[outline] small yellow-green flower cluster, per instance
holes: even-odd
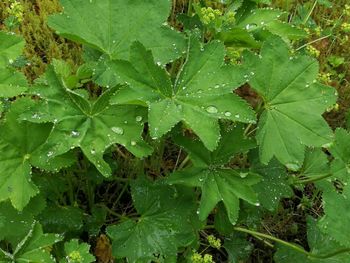
[[[340,104],[336,103],[325,110],[328,112],[333,111],[339,111],[339,105]]]
[[[322,32],[322,28],[319,26],[318,25],[315,29],[315,32],[316,36],[320,36]]]
[[[14,0],[10,0],[11,2],[10,6],[6,9],[6,11],[10,17],[11,16],[16,17],[18,22],[21,23],[23,20],[23,13],[24,9],[22,4],[18,1]]]
[[[74,262],[78,263],[82,262],[82,257],[79,252],[80,251],[75,251],[71,252],[68,256],[69,260],[71,260],[68,262]]]
[[[302,29],[309,35],[311,31],[310,30],[310,29],[306,27]]]
[[[214,248],[219,249],[221,248],[221,240],[212,235],[209,235],[207,238],[209,245]]]
[[[226,15],[226,21],[230,24],[236,23],[235,22],[235,14],[236,16],[235,12],[231,11],[229,11]]]
[[[350,16],[350,5],[346,4],[345,3],[345,7],[343,11],[344,15],[349,16]]]
[[[342,22],[341,29],[342,31],[346,33],[349,33],[350,31],[350,23],[344,22],[343,24]]]
[[[320,73],[319,76],[319,80],[323,83],[327,84],[331,82],[331,74],[329,73]]]
[[[197,252],[195,253],[191,256],[191,262],[194,263],[216,263],[213,260],[212,255],[208,254],[204,254],[206,255],[202,256],[198,253]]]
[[[313,56],[315,57],[319,57],[320,53],[320,51],[311,45],[308,45],[307,48],[308,52]]]
[[[201,11],[203,22],[203,23],[207,25],[214,21],[219,17],[223,14],[222,13],[220,10],[211,8],[212,7],[206,7],[208,8],[203,7],[202,9],[201,7]]]
[[[228,58],[230,62],[230,63],[235,64],[237,64],[238,60],[241,58],[243,50],[241,49],[236,48],[232,47],[227,47],[227,53],[226,53]]]

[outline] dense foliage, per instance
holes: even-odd
[[[23,2],[10,0],[4,8],[7,13],[0,40],[0,262],[146,262],[270,262],[272,258],[276,262],[350,262],[349,212],[350,204],[350,135],[342,124],[329,126],[324,116],[338,111],[338,90],[328,84],[314,55],[319,51],[311,46],[309,29],[305,25],[316,5],[331,5],[327,0],[316,1],[307,12],[301,9],[295,18],[279,9],[269,7],[270,1],[249,0],[231,1],[188,1],[182,10],[171,0],[61,0],[62,9],[56,6],[54,11],[63,10],[42,19],[57,35],[47,29],[44,33],[62,46],[61,52],[52,52],[58,46],[51,46],[48,66],[41,58],[38,68],[30,68],[29,35],[25,34]],[[303,208],[289,229],[289,235],[281,235],[276,231],[269,232],[268,223],[278,225],[279,217],[294,213],[293,205]],[[329,62],[336,68],[349,63],[334,56]],[[270,252],[260,258],[257,251],[262,248]],[[345,6],[344,17],[350,17],[350,6]],[[80,54],[66,54],[69,47]],[[60,59],[54,59],[55,54],[63,54]],[[345,33],[347,23],[340,26]],[[338,74],[342,82],[347,76]]]

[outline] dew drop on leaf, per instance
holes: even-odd
[[[137,116],[136,119],[137,122],[141,122],[143,118],[141,117],[143,116]]]
[[[227,117],[229,117],[233,114],[231,112],[227,111],[223,114]]]
[[[214,114],[218,112],[218,109],[214,106],[208,106],[206,109],[207,112],[210,113]]]
[[[74,131],[74,129],[71,133],[71,136],[74,137],[79,137],[80,133],[78,131]]]
[[[247,177],[248,173],[246,173],[240,172],[240,177],[243,178]]]
[[[123,135],[124,133],[124,132],[123,128],[117,127],[112,127],[111,130],[115,133],[119,135]]]

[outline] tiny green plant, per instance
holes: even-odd
[[[34,80],[27,80],[20,63],[26,43],[20,35],[12,32],[23,20],[20,2],[11,0],[7,29],[0,33],[0,262],[81,262],[199,262],[271,262],[254,257],[254,251],[262,247],[269,250],[275,262],[350,262],[350,239],[348,233],[350,218],[350,133],[342,127],[331,129],[323,115],[337,106],[338,93],[336,89],[319,82],[319,61],[303,50],[308,33],[298,26],[308,20],[315,5],[300,23],[291,24],[286,12],[269,7],[270,1],[247,0],[235,1],[190,1],[178,12],[175,0],[171,19],[171,0],[61,0],[62,12],[50,16],[47,23],[56,34],[82,46],[84,63],[73,65],[56,58],[47,67],[45,73]],[[303,227],[293,224],[289,231],[305,236],[301,243],[295,238],[284,239],[268,231],[265,222],[270,218],[278,217],[291,202],[301,206]],[[328,62],[334,69],[348,63],[343,57],[329,56]],[[348,30],[347,24],[342,24],[342,31]]]

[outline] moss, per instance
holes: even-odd
[[[17,30],[25,39],[26,43],[24,54],[30,63],[23,69],[28,79],[32,81],[43,73],[50,62],[54,59],[63,59],[73,66],[81,64],[82,60],[81,55],[81,48],[80,46],[57,35],[47,26],[47,19],[50,14],[56,13],[61,11],[61,7],[58,0],[24,0],[19,1],[23,7],[23,18]],[[9,16],[7,9],[10,5],[12,1],[1,1],[0,6],[0,19],[2,21]],[[2,25],[0,26],[3,28],[6,26]]]

